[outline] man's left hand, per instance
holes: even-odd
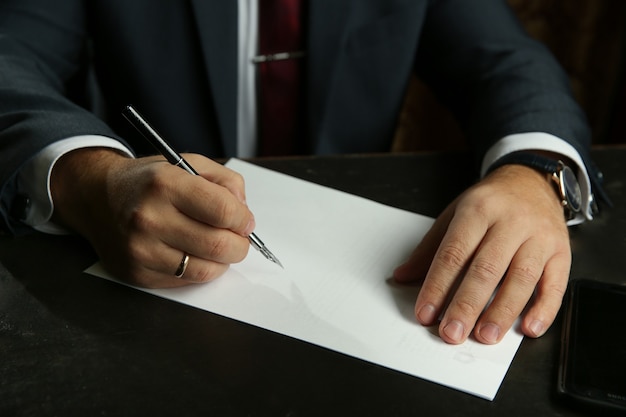
[[[522,313],[521,330],[529,337],[539,337],[550,327],[558,312],[568,283],[571,260],[571,252],[568,232],[562,208],[553,187],[546,175],[522,165],[506,165],[497,169],[460,196],[444,210],[407,262],[397,268],[393,277],[399,282],[423,281],[415,306],[416,319],[424,325],[434,325],[440,317],[439,334],[446,343],[457,344],[464,342],[473,331],[474,337],[481,343],[491,344],[498,343]]]

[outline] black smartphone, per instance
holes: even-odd
[[[602,406],[626,411],[626,286],[586,280],[571,280],[566,300],[558,385],[559,392],[567,396],[594,406]]]

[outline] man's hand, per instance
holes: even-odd
[[[440,317],[439,333],[444,341],[454,344],[462,343],[472,333],[479,342],[490,344],[499,342],[519,315],[523,314],[521,329],[529,337],[539,337],[549,328],[558,313],[568,281],[571,262],[571,254],[568,232],[563,212],[552,185],[544,174],[527,167],[518,165],[506,165],[496,170],[456,199],[441,215],[405,264],[398,267],[393,276],[399,282],[424,280],[415,305],[415,313],[418,321],[424,325],[434,325]],[[499,285],[491,304],[490,298]]]
[[[217,163],[198,155],[186,155],[187,159],[200,175],[194,176],[158,157],[131,159],[107,149],[89,148],[71,152],[61,158],[54,167],[51,178],[51,188],[55,210],[53,219],[86,237],[94,247],[105,267],[119,278],[136,285],[147,287],[171,287],[208,281],[221,275],[231,263],[239,262],[245,257],[249,248],[248,237],[255,227],[254,217],[246,205],[243,180],[241,176]],[[191,258],[182,279],[173,276],[186,253]]]

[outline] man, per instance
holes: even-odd
[[[242,178],[206,157],[251,156],[264,140],[256,137],[254,95],[257,17],[267,6],[263,0],[216,1],[88,0],[1,0],[0,5],[0,208],[7,227],[16,234],[31,227],[52,232],[60,226],[86,236],[112,273],[137,285],[167,287],[209,281],[246,256],[249,245],[247,237],[254,229],[254,217],[246,205]],[[546,50],[525,35],[503,0],[423,0],[313,0],[304,9],[305,44],[302,58],[305,76],[300,111],[301,128],[292,138],[304,152],[323,154],[388,150],[410,73],[415,70],[455,112],[484,171],[504,161],[445,210],[406,264],[396,269],[395,278],[402,282],[425,279],[415,306],[418,322],[429,326],[441,317],[440,335],[448,343],[462,343],[472,332],[480,343],[497,343],[523,310],[522,331],[533,338],[542,335],[555,319],[567,284],[571,259],[568,234],[561,201],[546,173],[511,155],[547,154],[549,165],[563,159],[576,171],[583,190],[582,209],[575,211],[574,223],[591,218],[591,190],[586,172],[589,132],[582,114],[569,92],[567,79]],[[133,102],[177,149],[195,153],[185,156],[202,177],[195,177],[162,161],[118,116],[120,108]],[[98,117],[85,109],[81,78],[92,63],[104,100]],[[178,266],[189,257],[183,277],[174,276]],[[500,288],[486,309],[495,287]]]

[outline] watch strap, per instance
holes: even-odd
[[[558,160],[553,159],[539,154],[528,152],[513,152],[502,157],[495,161],[489,168],[488,173],[504,165],[513,164],[519,164],[531,167],[546,173],[552,174],[556,172],[558,168]]]

